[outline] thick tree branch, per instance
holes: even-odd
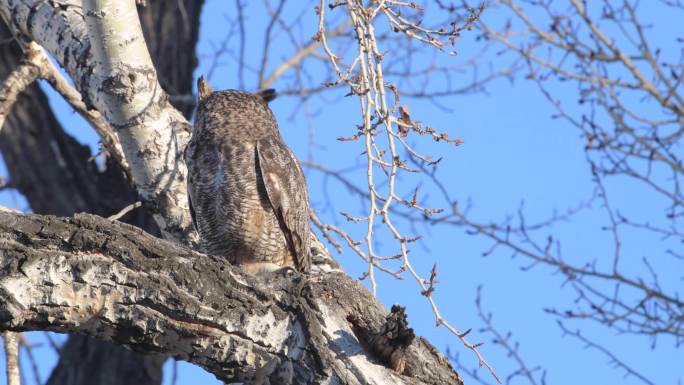
[[[95,162],[89,162],[90,152],[64,133],[52,116],[44,96],[37,86],[32,86],[22,97],[13,109],[0,140],[0,146],[8,167],[12,185],[26,196],[33,210],[45,214],[71,215],[75,212],[84,211],[107,216],[139,198],[123,179],[120,169],[109,158],[105,172],[96,169]],[[175,2],[155,2],[140,10],[147,42],[154,57],[163,88],[173,93],[192,92],[192,72],[196,64],[194,49],[197,38],[202,1],[186,0]],[[161,361],[156,355],[139,356],[116,345],[76,335],[64,345],[59,364],[52,373],[48,381],[50,385],[71,384],[159,384],[161,380]],[[97,130],[99,121],[105,120],[92,106],[84,103],[80,93],[67,84],[57,71],[53,71],[55,81],[51,84],[80,112],[87,112],[86,118]],[[0,71],[6,75],[19,63],[22,56],[17,44],[4,44]],[[156,227],[144,210],[137,210],[123,218],[127,221],[156,234]],[[188,117],[193,105],[187,106],[183,110]],[[4,38],[12,37],[0,25]],[[114,130],[110,134],[120,149]],[[184,33],[178,35],[177,28],[182,24]],[[99,131],[104,143],[109,138]]]
[[[149,235],[137,228],[91,215],[81,214],[71,219],[0,212],[0,330],[46,330],[82,333],[128,346],[138,351],[163,353],[198,364],[224,380],[252,383],[294,383],[461,384],[460,380],[442,355],[419,337],[406,350],[406,365],[402,375],[383,366],[365,352],[355,336],[348,317],[355,314],[357,325],[362,324],[373,330],[381,330],[386,312],[359,283],[339,273],[301,276],[297,275],[256,278],[245,274],[222,259],[206,256]]]
[[[22,63],[13,70],[0,86],[0,130],[2,129],[7,115],[14,104],[19,94],[37,79],[40,72],[39,67],[35,61],[36,58],[34,52],[28,52]]]
[[[99,111],[88,108],[84,102],[79,92],[73,88],[60,72],[49,59],[43,48],[32,42],[27,46],[34,51],[40,62],[40,77],[46,80],[69,104],[80,115],[88,122],[99,135],[104,149],[113,157],[130,180],[130,168],[125,158],[123,151],[113,127],[108,123]]]
[[[103,215],[109,215],[134,200],[137,195],[124,179],[120,169],[110,157],[106,162],[106,171],[98,170],[97,164],[89,159],[92,155],[89,149],[64,132],[52,113],[46,97],[35,82],[21,93],[8,116],[0,136],[0,147],[9,175],[10,185],[18,190],[27,200],[33,211],[42,214],[71,215],[75,212],[86,211]],[[95,383],[102,385],[157,385],[161,383],[161,362],[157,355],[138,355],[120,346],[80,335],[76,335],[60,348],[60,361],[45,383],[49,385],[89,385]],[[0,38],[6,42],[0,46],[0,78],[6,78],[20,63],[24,56],[18,44],[11,42],[12,37],[3,22],[0,22]],[[152,219],[140,209],[124,218],[152,233],[156,228]]]
[[[84,4],[90,29],[86,28],[82,6],[64,4],[58,7],[51,2],[24,0],[0,0],[0,14],[15,34],[27,40],[34,40],[49,51],[67,71],[84,97],[85,103],[103,113],[108,122],[118,130],[117,134],[131,168],[131,172],[138,191],[152,212],[166,238],[186,242],[194,238],[188,209],[185,182],[185,167],[181,159],[182,152],[189,137],[190,126],[183,116],[169,104],[167,95],[160,87],[146,49],[133,1],[96,3],[92,2]],[[128,21],[125,29],[116,21],[118,17]],[[91,46],[89,34],[95,38],[96,46]]]
[[[167,96],[157,80],[156,71],[146,46],[134,1],[88,0],[83,2],[87,31],[91,46],[93,75],[90,79],[89,87],[99,90],[94,103],[112,125],[119,128],[118,135],[127,157],[132,165],[133,179],[142,196],[152,202],[160,203],[164,209],[155,217],[161,228],[165,238],[187,243],[191,228],[187,202],[185,181],[186,169],[181,159],[189,133],[189,127],[182,115],[169,104]]]

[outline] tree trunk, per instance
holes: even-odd
[[[161,86],[171,96],[170,101],[173,106],[182,112],[185,117],[189,119],[194,109],[195,99],[193,93],[193,72],[197,66],[197,58],[195,50],[199,32],[199,22],[203,1],[199,0],[186,0],[182,1],[148,1],[147,7],[139,8],[140,19],[143,31]]]
[[[98,172],[96,164],[90,160],[90,150],[65,133],[51,111],[46,97],[37,85],[32,85],[18,97],[0,135],[0,149],[8,169],[12,186],[25,196],[34,212],[66,216],[79,212],[87,212],[108,216],[138,199],[136,192],[125,179],[115,162],[109,160],[105,172]],[[60,353],[60,361],[48,380],[49,385],[126,384],[154,385],[161,383],[161,368],[163,356],[138,354],[114,344],[81,335],[70,336]],[[202,2],[187,0],[183,2],[153,2],[147,7],[140,10],[142,23],[155,63],[170,63],[159,67],[161,85],[175,93],[192,94],[192,73],[196,64],[194,49],[198,34],[199,20]],[[0,45],[0,78],[6,77],[20,62],[22,55],[17,43]],[[136,210],[122,219],[154,234],[160,234],[150,215],[143,210]],[[0,39],[12,38],[6,26],[0,21]],[[188,116],[192,111],[192,105],[185,103],[176,106]],[[182,36],[171,28],[184,24]],[[184,13],[178,10],[183,5]]]
[[[117,131],[117,135],[125,153],[138,194],[155,220],[165,238],[187,243],[196,237],[189,214],[185,178],[185,164],[181,161],[183,148],[189,137],[190,126],[186,119],[169,104],[166,94],[157,81],[156,71],[151,65],[137,19],[131,13],[136,11],[128,1],[105,1],[113,12],[84,12],[88,5],[95,6],[105,0],[92,0],[83,4],[85,8],[72,6],[56,6],[52,3],[27,0],[0,0],[0,14],[10,25],[10,29],[24,39],[34,40],[52,54],[73,79],[87,106],[97,109]],[[120,55],[132,55],[130,63],[118,60],[116,54],[110,54],[110,49],[120,49]],[[117,21],[124,17],[133,25],[123,25]],[[122,14],[114,14],[116,4],[121,6]],[[93,28],[87,29],[86,19]],[[118,28],[117,33],[112,33],[112,28]],[[111,44],[118,39],[120,44]],[[90,33],[94,39],[91,45]]]
[[[60,215],[72,215],[77,212],[88,212],[108,216],[137,199],[137,194],[125,181],[121,172],[113,162],[109,162],[104,173],[98,172],[96,164],[88,159],[92,156],[90,150],[65,132],[57,121],[42,90],[35,84],[25,90],[19,97],[7,119],[0,135],[0,148],[8,170],[10,184],[26,197],[33,211],[37,213]],[[64,345],[60,355],[60,361],[48,380],[49,385],[79,385],[94,384],[93,380],[108,374],[107,381],[99,384],[130,384],[155,385],[161,382],[161,360],[157,357],[139,355],[112,343],[93,339],[82,335],[75,335]],[[22,55],[19,45],[13,43],[0,45],[0,77],[4,78],[20,62]],[[154,221],[140,209],[125,219],[151,232],[155,231]],[[11,37],[3,22],[0,26],[2,40]],[[127,370],[110,370],[123,367]]]

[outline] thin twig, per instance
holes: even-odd
[[[18,358],[19,346],[17,335],[15,332],[6,332],[3,334],[4,338],[4,344],[6,360],[6,371],[7,385],[20,385],[20,371]]]
[[[115,214],[108,217],[108,219],[114,221],[118,220],[131,211],[142,206],[142,202],[138,201],[137,201],[125,207]]]
[[[428,28],[403,16],[402,11],[411,12],[418,8],[414,3],[386,0],[377,2],[368,8],[358,1],[331,4],[329,9],[344,8],[352,23],[357,45],[353,61],[347,66],[332,50],[328,43],[325,19],[326,11],[325,1],[321,0],[316,10],[319,16],[319,28],[316,39],[321,45],[338,80],[327,85],[346,84],[350,90],[349,94],[358,97],[362,121],[358,131],[349,141],[363,140],[363,153],[365,157],[366,190],[363,194],[367,200],[367,214],[361,218],[346,217],[353,222],[365,223],[365,233],[362,241],[356,242],[332,226],[326,228],[341,235],[355,252],[366,262],[368,267],[363,277],[369,280],[372,293],[377,291],[376,270],[386,271],[383,261],[400,259],[401,266],[394,276],[398,277],[401,272],[408,272],[417,284],[421,293],[428,301],[435,317],[436,325],[445,327],[476,355],[480,365],[486,367],[496,381],[500,382],[493,368],[484,358],[478,349],[479,343],[471,344],[466,338],[468,332],[461,332],[442,317],[432,294],[435,289],[436,267],[428,278],[423,277],[415,270],[409,257],[408,244],[420,237],[408,237],[400,232],[394,220],[395,206],[401,205],[417,210],[427,216],[441,211],[423,208],[418,202],[416,189],[412,200],[402,199],[397,192],[398,176],[403,172],[414,172],[401,157],[400,152],[402,148],[414,157],[433,164],[437,162],[415,150],[404,138],[411,130],[437,141],[460,143],[459,139],[451,139],[446,133],[440,134],[430,128],[425,129],[409,115],[408,108],[397,103],[401,93],[399,87],[388,82],[385,77],[384,61],[386,54],[381,48],[374,22],[375,16],[384,15],[395,32],[403,32],[405,36],[441,50],[456,38],[461,30],[453,23],[447,28]],[[384,258],[376,254],[373,242],[381,218],[382,230],[388,232],[395,240],[399,249],[398,255]],[[479,18],[479,13],[473,13],[466,23],[467,29]],[[394,105],[390,105],[390,96],[394,97]],[[381,183],[385,185],[381,194]]]
[[[34,379],[37,385],[41,385],[42,382],[39,369],[37,360],[33,354],[33,348],[34,346],[30,344],[28,340],[23,333],[18,333],[20,347],[24,349],[28,358],[33,373]]]

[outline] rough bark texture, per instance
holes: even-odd
[[[69,74],[84,97],[86,103],[101,112],[112,126],[119,128],[118,135],[130,166],[137,191],[153,215],[165,238],[186,242],[195,238],[187,205],[187,190],[185,184],[185,167],[181,160],[183,149],[189,137],[190,126],[186,119],[168,103],[167,95],[158,84],[155,69],[145,63],[143,37],[131,35],[127,41],[121,41],[123,31],[112,34],[107,23],[117,15],[138,22],[129,12],[119,14],[111,10],[119,4],[124,11],[130,10],[129,2],[117,2],[107,1],[109,7],[105,13],[84,11],[93,2],[84,2],[84,6],[31,0],[0,0],[0,15],[10,23],[9,27],[22,38],[35,40],[52,54]],[[104,44],[121,50],[142,60],[140,67],[134,61],[129,63],[117,59]],[[92,46],[89,36],[89,32],[99,39]],[[87,29],[83,14],[87,14],[91,28]]]
[[[270,275],[259,278],[250,276],[219,258],[210,257],[148,235],[135,227],[84,214],[68,219],[1,212],[0,220],[0,330],[47,330],[83,333],[143,351],[159,352],[198,364],[227,382],[286,384],[297,383],[348,384],[462,384],[445,358],[419,337],[408,347],[404,375],[381,365],[361,347],[347,318],[353,314],[372,330],[381,330],[387,313],[362,285],[341,273],[310,275]]]
[[[105,172],[98,172],[94,162],[88,161],[91,151],[63,131],[52,113],[46,97],[37,85],[33,85],[20,95],[0,136],[0,148],[8,169],[12,186],[25,196],[34,212],[64,216],[83,211],[108,216],[137,199],[137,195],[113,161],[108,164]],[[161,382],[162,355],[140,355],[115,344],[80,335],[73,335],[62,348],[59,363],[48,380],[49,385],[83,385],[96,383],[102,385],[131,384],[154,385]],[[198,30],[202,1],[186,0],[182,2],[154,2],[140,10],[142,24],[155,63],[168,63],[158,67],[161,85],[172,92],[192,93],[192,73],[196,63],[194,51]],[[0,78],[4,78],[21,60],[21,51],[16,43],[5,43],[0,46]],[[156,226],[150,215],[143,210],[136,210],[122,219],[157,235]],[[0,39],[6,41],[11,35],[4,24],[0,21]],[[174,28],[182,23],[189,23],[181,36]],[[190,105],[179,106],[188,118],[192,110]],[[178,11],[180,6],[184,7],[185,15]]]
[[[164,90],[170,95],[172,105],[182,112],[185,117],[189,119],[194,108],[193,85],[193,72],[197,66],[197,60],[195,48],[199,33],[199,22],[203,1],[195,0],[186,0],[182,1],[148,1],[146,7],[139,7],[139,13],[144,35],[156,70],[159,82]]]
[[[8,170],[10,184],[25,196],[33,211],[37,213],[60,215],[72,215],[77,212],[85,211],[102,215],[110,215],[137,199],[137,193],[124,179],[122,173],[113,162],[109,162],[105,172],[98,172],[96,164],[89,160],[91,154],[89,149],[64,132],[52,112],[44,93],[34,84],[22,93],[13,107],[0,135],[0,148]],[[71,337],[62,349],[60,362],[47,381],[51,385],[88,385],[98,378],[101,385],[121,385],[134,383],[142,385],[155,385],[161,383],[161,362],[158,356],[141,356],[112,343],[96,340],[82,335]],[[22,54],[17,43],[7,43],[0,46],[0,78],[4,78],[19,62]],[[127,215],[125,219],[153,233],[158,232],[152,218],[141,209]],[[0,39],[4,40],[11,37],[4,23],[0,22]]]

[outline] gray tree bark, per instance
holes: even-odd
[[[51,110],[46,97],[35,83],[24,91],[14,105],[0,135],[0,149],[8,169],[10,185],[24,195],[35,213],[67,215],[85,211],[102,215],[110,215],[137,199],[137,194],[124,179],[121,171],[114,162],[108,162],[106,172],[99,173],[94,162],[88,160],[91,154],[89,149],[64,132]],[[161,360],[155,356],[142,356],[111,343],[97,340],[81,335],[75,335],[69,339],[60,352],[60,361],[48,380],[49,385],[83,385],[96,383],[106,385],[122,385],[126,384],[157,385],[161,382]],[[16,42],[0,46],[0,77],[4,78],[21,61],[22,53]],[[149,231],[155,232],[155,225],[150,216],[140,210],[129,215],[126,219]],[[2,22],[0,28],[0,39],[12,38]]]
[[[37,85],[32,85],[20,95],[0,135],[0,148],[9,172],[11,185],[25,196],[34,212],[66,216],[79,212],[88,212],[108,216],[138,199],[137,195],[115,163],[109,160],[105,172],[99,172],[94,162],[88,161],[91,155],[89,150],[63,131],[53,114],[44,94]],[[62,348],[59,363],[48,380],[49,385],[129,384],[154,385],[161,383],[162,355],[139,355],[115,344],[80,335],[73,335]],[[182,2],[153,2],[140,10],[142,25],[155,63],[160,63],[158,69],[162,86],[173,93],[192,94],[192,73],[196,65],[194,49],[197,38],[202,1],[186,0]],[[7,43],[0,46],[0,78],[6,77],[21,60],[21,51],[16,43]],[[159,233],[150,215],[144,210],[136,210],[122,219],[155,234]],[[5,41],[12,36],[4,24],[0,21],[0,39]],[[188,118],[192,110],[192,105],[184,104],[176,105]],[[178,25],[183,25],[182,34],[178,29]]]
[[[400,373],[384,366],[359,341],[360,332],[382,330],[387,312],[361,284],[342,273],[298,274],[294,272],[257,277],[246,274],[222,258],[206,256],[179,245],[152,236],[135,227],[84,213],[69,219],[0,212],[0,303],[0,330],[46,330],[81,333],[127,346],[138,351],[163,353],[200,365],[223,381],[259,384],[463,384],[444,356],[421,338],[414,339],[405,351],[405,364]]]
[[[95,0],[79,5],[63,5],[35,0],[0,0],[0,14],[15,34],[26,40],[34,40],[51,53],[68,73],[83,96],[86,105],[101,112],[111,126],[118,128],[117,134],[126,155],[138,194],[154,218],[165,238],[186,242],[195,237],[187,205],[187,190],[185,184],[185,167],[181,159],[184,146],[189,137],[190,126],[186,119],[168,102],[168,96],[160,85],[144,44],[144,39],[139,29],[137,16],[133,17],[130,3],[126,1],[119,2],[105,1],[111,9],[106,12],[87,12],[88,5],[96,6],[101,2]],[[116,46],[134,56],[129,63],[122,62],[108,52]],[[115,34],[105,22],[119,21],[124,16],[131,24],[120,24]],[[126,14],[114,15],[116,4],[120,5]],[[94,34],[96,44],[91,44],[89,34]],[[111,44],[114,39],[121,39],[120,44]],[[128,40],[122,38],[124,33],[129,34]],[[88,30],[86,20],[93,27]]]

